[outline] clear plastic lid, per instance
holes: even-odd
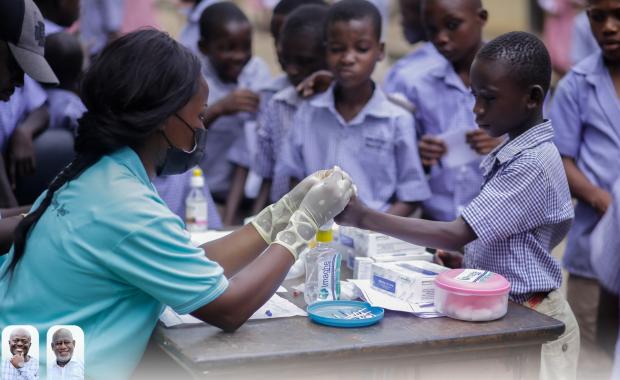
[[[493,272],[475,269],[453,269],[448,271],[441,273],[436,277],[435,282],[436,286],[449,291],[469,294],[474,295],[501,295],[509,293],[511,287],[509,281],[502,276]]]

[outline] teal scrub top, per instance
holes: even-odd
[[[79,177],[60,188],[53,197],[52,203],[29,234],[24,255],[17,265],[11,277],[3,275],[13,254],[12,250],[0,268],[0,328],[16,324],[34,325],[39,331],[41,348],[46,347],[46,330],[55,325],[77,325],[83,329],[85,336],[85,375],[94,379],[123,379],[129,377],[141,358],[164,305],[168,305],[181,314],[189,313],[210,302],[223,293],[229,284],[221,266],[207,259],[202,249],[194,247],[181,219],[171,212],[155,191],[137,154],[131,148],[124,148],[102,158]],[[45,193],[35,203],[34,209],[42,201]],[[44,369],[46,355],[40,355]]]

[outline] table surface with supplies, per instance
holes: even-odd
[[[407,313],[385,310],[384,318],[377,324],[368,327],[352,328],[335,328],[316,324],[307,317],[301,316],[283,318],[250,320],[234,333],[227,333],[206,324],[181,325],[166,327],[160,322],[152,337],[151,344],[158,347],[185,371],[189,378],[240,378],[265,379],[284,378],[307,379],[321,378],[356,379],[364,378],[381,379],[407,378],[416,379],[443,379],[453,376],[463,379],[537,379],[539,372],[541,344],[559,337],[565,328],[561,322],[514,303],[509,303],[507,314],[501,319],[490,322],[464,322],[442,317],[429,319],[419,318]],[[293,287],[303,282],[302,278],[285,281],[283,285],[288,291],[279,295],[306,311],[303,294],[294,293]],[[341,275],[347,279],[352,273],[344,267]]]

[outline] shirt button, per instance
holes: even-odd
[[[562,351],[565,352],[566,352],[568,348],[568,344],[566,343],[562,345]]]

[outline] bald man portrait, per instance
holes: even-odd
[[[48,362],[47,369],[47,380],[84,380],[84,370],[83,363],[73,356],[76,343],[70,330],[63,328],[59,328],[52,336],[51,348],[55,355],[55,360]]]
[[[38,359],[28,354],[31,347],[32,337],[29,331],[24,328],[18,327],[11,331],[9,338],[9,347],[10,355],[7,359],[2,361],[2,370],[0,378],[4,380],[39,380],[39,366]]]

